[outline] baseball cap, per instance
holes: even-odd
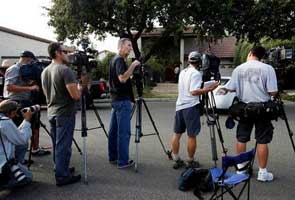
[[[20,57],[26,57],[34,59],[36,59],[35,55],[30,51],[24,50],[26,51],[21,52]]]

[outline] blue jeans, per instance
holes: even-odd
[[[129,158],[129,147],[131,132],[131,125],[130,121],[131,113],[131,103],[128,99],[123,101],[118,101],[112,102],[112,109],[109,132],[108,145],[109,161],[113,161],[117,160],[117,164],[118,166],[122,166],[128,164]]]
[[[75,124],[75,113],[70,114],[72,115],[66,116],[57,116],[49,117],[50,127],[50,131],[52,136],[53,148],[53,159],[55,166],[55,177],[58,178],[70,176],[70,173],[69,168],[72,151],[71,145],[72,146],[73,135]]]
[[[19,161],[17,162],[23,163],[25,160],[25,156],[28,148],[28,144],[24,144],[26,145],[16,145],[15,148],[15,158]],[[22,101],[17,101],[19,104],[21,108],[23,108],[27,107],[32,106],[32,102],[28,100],[20,100]],[[13,122],[15,123],[17,127],[21,124],[24,118],[23,118],[21,113],[18,113],[20,114],[13,118]],[[33,130],[33,126],[32,122],[35,120],[32,120],[31,125],[31,126]]]
[[[18,162],[23,163],[25,161],[25,157],[28,147],[28,145],[16,145],[15,148],[15,158]]]

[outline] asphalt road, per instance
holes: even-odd
[[[88,131],[86,140],[88,161],[87,165],[88,173],[88,182],[87,186],[83,181],[79,183],[62,187],[56,187],[54,177],[51,158],[53,156],[48,156],[40,158],[34,157],[35,162],[31,168],[33,172],[35,182],[31,185],[24,188],[11,191],[0,191],[0,199],[7,200],[14,200],[18,199],[27,200],[38,199],[47,200],[51,199],[62,200],[69,199],[73,200],[88,199],[111,200],[142,200],[146,199],[153,200],[180,199],[184,200],[189,199],[196,199],[192,192],[182,192],[177,189],[177,181],[182,170],[176,170],[172,169],[172,163],[164,153],[157,137],[153,136],[142,137],[139,144],[139,164],[137,173],[132,169],[120,170],[108,163],[107,156],[107,139],[102,130],[102,129]],[[274,123],[275,129],[275,133],[272,144],[270,146],[270,155],[268,169],[274,173],[275,178],[274,182],[268,183],[261,183],[256,181],[257,167],[257,163],[254,164],[254,174],[251,184],[251,199],[268,200],[268,199],[279,200],[294,199],[295,193],[294,187],[295,183],[295,178],[294,174],[295,168],[295,157],[284,121],[280,120]],[[175,102],[169,101],[167,102],[147,102],[149,108],[164,144],[166,148],[168,148],[172,132]],[[211,157],[211,149],[209,133],[209,129],[206,124],[204,116],[202,120],[203,124],[202,130],[198,138],[197,158],[205,169],[214,166]],[[224,126],[224,122],[227,116],[220,116],[220,122],[224,140],[224,144],[230,153],[234,153],[235,135],[235,129],[227,130]],[[97,104],[99,113],[106,128],[108,128],[110,109],[109,103],[102,103]],[[73,144],[72,166],[76,167],[77,171],[83,174],[83,158],[79,153]],[[286,103],[285,107],[289,121],[292,130],[295,130],[295,103]],[[153,133],[153,127],[145,112],[143,112],[143,134]],[[94,127],[98,126],[98,122],[93,111],[91,110],[87,112],[87,124],[88,128]],[[41,129],[40,144],[45,145],[50,144],[50,139],[43,129]],[[186,137],[183,137],[181,145],[181,156],[185,158],[186,147],[185,149]],[[134,159],[135,151],[134,137],[132,137],[130,148],[130,156]],[[77,131],[74,137],[82,149],[82,143],[81,132]],[[48,126],[46,115],[46,111],[42,111],[42,121]],[[217,143],[218,155],[222,154],[218,136]],[[80,128],[80,113],[77,113],[77,128]],[[253,147],[255,143],[251,142],[248,147]],[[134,134],[134,118],[132,126]],[[210,194],[205,195],[208,199]]]

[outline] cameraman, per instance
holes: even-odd
[[[118,43],[118,54],[111,60],[110,65],[109,82],[112,100],[112,108],[111,119],[110,123],[108,144],[109,158],[109,163],[116,164],[119,169],[127,168],[134,165],[134,161],[129,159],[129,147],[131,131],[130,125],[131,107],[131,102],[134,102],[134,97],[132,89],[131,77],[135,68],[141,64],[138,60],[133,61],[131,65],[128,68],[126,62],[128,56],[132,50],[132,45],[130,39],[126,38],[121,38]]]
[[[209,92],[213,90],[218,86],[219,82],[213,83],[210,87],[206,88],[201,88],[202,82],[202,74],[197,70],[200,68],[202,60],[201,59],[201,55],[198,51],[194,51],[189,54],[188,58],[189,66],[185,69],[180,72],[178,87],[178,98],[176,104],[176,111],[174,125],[174,134],[171,141],[172,151],[172,157],[175,162],[173,166],[174,169],[177,169],[185,165],[184,161],[178,156],[180,145],[180,139],[182,135],[187,128],[188,141],[187,146],[188,159],[187,160],[187,167],[198,167],[199,163],[194,160],[194,155],[196,150],[197,144],[196,137],[199,133],[201,128],[200,119],[200,96]]]
[[[36,91],[37,93],[39,90],[39,86],[34,83],[29,83],[22,79],[21,68],[23,65],[27,65],[33,63],[36,59],[33,53],[29,51],[23,51],[20,55],[20,59],[16,64],[12,66],[7,69],[5,75],[4,92],[4,98],[9,99],[16,101],[20,104],[21,108],[32,106],[33,104],[31,96],[32,92]],[[33,115],[32,126],[33,133],[32,144],[32,155],[41,156],[50,154],[50,151],[43,150],[42,148],[39,148],[39,117],[37,113]],[[17,126],[24,120],[22,116],[19,112],[13,121],[14,121]],[[24,160],[25,154],[17,159],[21,162],[25,164],[27,162]],[[23,148],[28,148],[25,146],[17,146],[15,151],[22,151]]]
[[[236,91],[238,97],[241,102],[248,103],[254,102],[257,103],[263,103],[269,101],[271,96],[275,96],[278,90],[277,85],[277,78],[273,67],[269,65],[265,64],[260,61],[265,55],[266,51],[262,46],[252,47],[249,53],[246,62],[236,67],[232,74],[231,80],[222,88],[217,92],[221,94],[225,94],[228,92]],[[270,120],[262,116],[259,116],[255,119],[248,118],[244,120],[240,119],[237,129],[237,142],[236,149],[237,153],[246,152],[246,144],[250,139],[250,137],[253,126],[255,126],[255,138],[257,142],[257,151],[259,170],[257,180],[264,182],[273,180],[273,173],[268,172],[266,168],[269,154],[268,145],[271,141],[273,136],[273,130],[274,128]],[[242,164],[239,168],[243,168]]]
[[[0,104],[0,133],[1,137],[0,146],[0,184],[13,184],[13,180],[10,180],[11,177],[4,173],[4,166],[7,162],[6,156],[7,155],[8,160],[15,159],[13,158],[18,157],[18,153],[15,150],[16,145],[27,145],[32,133],[30,121],[32,117],[32,112],[28,111],[22,114],[24,119],[20,126],[19,125],[18,129],[11,119],[15,117],[17,112],[18,106],[17,102],[10,100],[3,100]],[[20,166],[21,169],[30,180],[32,179],[32,174],[24,166]],[[27,149],[23,149],[24,152],[20,152],[23,156]],[[6,155],[5,154],[6,151]]]
[[[71,148],[73,139],[73,134],[75,125],[76,103],[80,98],[81,94],[79,90],[76,78],[73,71],[66,65],[69,61],[67,52],[61,44],[56,42],[54,42],[48,45],[48,50],[49,56],[53,59],[50,65],[44,69],[41,76],[42,86],[47,102],[47,109],[53,145],[53,159],[55,166],[55,177],[57,186],[61,186],[74,183],[80,181],[82,175],[74,175],[74,168],[69,168],[72,150]],[[83,85],[87,85],[86,83],[82,83]],[[85,81],[86,79],[81,80]]]

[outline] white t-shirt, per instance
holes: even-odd
[[[190,92],[200,89],[202,82],[202,74],[194,67],[190,65],[189,66],[181,71],[179,76],[178,91],[178,98],[176,104],[176,111],[192,107],[200,103],[199,98],[199,96],[192,96]]]
[[[240,65],[233,71],[231,79],[225,86],[228,89],[232,90],[236,90],[237,96],[240,100],[246,103],[253,102],[267,102],[270,98],[269,92],[274,92],[278,91],[277,84],[277,80],[275,72],[272,66],[266,64],[256,60],[252,60],[244,63]]]

